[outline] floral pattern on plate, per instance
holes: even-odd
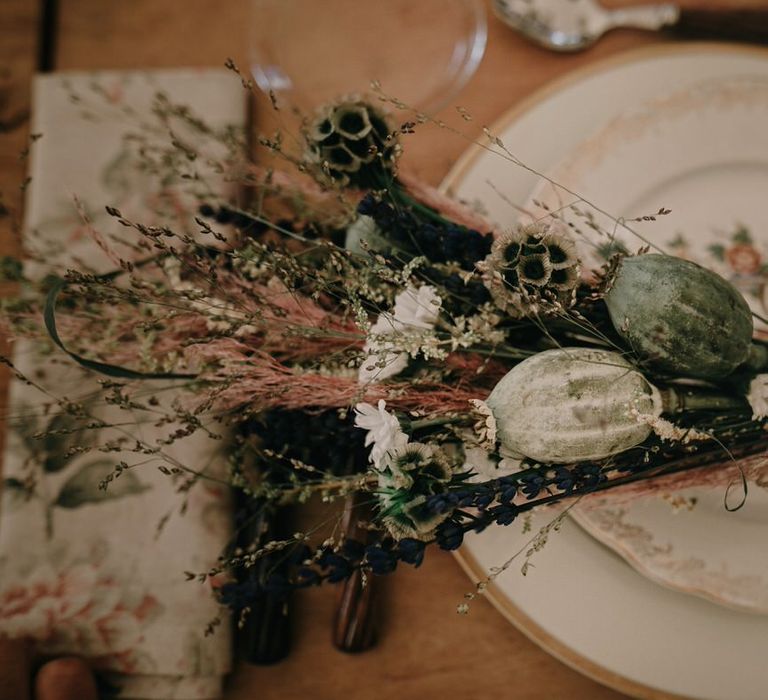
[[[534,215],[555,212],[580,233],[580,255],[593,266],[601,264],[616,246],[632,251],[646,246],[683,257],[718,272],[740,290],[756,314],[755,331],[764,335],[768,326],[759,318],[768,312],[768,235],[768,219],[762,192],[768,184],[768,134],[763,127],[763,116],[768,110],[768,80],[762,77],[737,77],[726,80],[710,79],[666,95],[613,119],[555,168],[551,180],[540,183],[528,206]],[[762,529],[752,526],[755,517],[762,528],[768,520],[768,506],[757,489],[750,489],[746,507],[736,512],[725,511],[722,490],[701,487],[685,493],[699,501],[691,513],[673,515],[668,503],[654,495],[619,507],[607,497],[602,506],[576,509],[574,519],[594,537],[619,553],[642,573],[658,583],[738,609],[768,614],[768,560],[753,554],[762,547]]]

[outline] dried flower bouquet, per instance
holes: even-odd
[[[302,532],[231,549],[212,571],[188,574],[202,580],[236,569],[241,575],[217,588],[222,603],[243,614],[260,596],[347,578],[355,571],[386,575],[401,562],[419,566],[429,545],[455,550],[468,532],[509,525],[530,509],[622,486],[627,494],[697,482],[729,484],[740,473],[744,486],[761,467],[768,407],[768,348],[754,337],[753,313],[738,291],[724,279],[690,262],[650,251],[618,252],[599,270],[581,269],[578,234],[555,213],[530,224],[498,231],[476,212],[435,192],[398,169],[402,138],[428,119],[420,114],[396,127],[384,107],[403,108],[395,101],[346,98],[324,107],[304,123],[298,152],[278,136],[260,139],[260,145],[295,168],[293,173],[256,166],[246,160],[239,137],[213,134],[183,109],[164,102],[158,113],[182,119],[193,135],[159,150],[135,136],[143,167],[155,176],[186,183],[197,214],[177,227],[144,225],[107,208],[130,235],[119,242],[104,239],[89,224],[90,234],[115,263],[113,272],[75,271],[43,281],[41,297],[28,282],[20,298],[4,305],[16,333],[48,338],[85,368],[106,376],[101,385],[110,403],[131,412],[156,408],[145,387],[165,383],[185,387],[185,400],[157,411],[169,427],[168,444],[200,430],[229,441],[229,481],[249,498],[248,517],[288,502],[303,503],[316,494],[328,501],[356,492],[368,493],[374,516],[366,520],[367,541]],[[219,140],[229,150],[215,167],[250,190],[250,206],[218,200],[195,175],[194,164],[203,151],[197,140]],[[135,451],[187,490],[200,480],[220,478],[195,465],[167,461],[162,446],[137,443]],[[77,422],[90,421],[85,407],[62,399],[58,408]],[[25,284],[23,269],[7,260],[6,275]],[[121,462],[102,487],[137,466]]]

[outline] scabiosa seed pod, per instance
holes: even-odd
[[[642,358],[671,373],[691,377],[712,380],[723,379],[748,360],[752,352],[753,321],[749,306],[734,286],[715,273],[689,261],[662,254],[646,254],[622,259],[604,299],[612,322],[617,331]]]
[[[532,356],[516,366],[502,378],[486,401],[496,420],[498,438],[505,451],[546,463],[565,463],[601,459],[624,451],[642,442],[650,435],[651,429],[647,423],[637,422],[637,414],[659,416],[662,410],[660,393],[622,356],[610,351],[579,347],[545,351]]]
[[[528,285],[535,287],[545,287],[549,281],[552,270],[548,257],[545,252],[527,255],[522,257],[516,268],[517,277],[519,284]]]
[[[384,525],[395,538],[409,537],[419,540],[429,540],[434,534],[435,528],[448,517],[450,513],[437,513],[429,504],[429,497],[445,492],[454,472],[441,453],[429,445],[418,443],[410,443],[389,451],[383,464],[378,472],[379,480],[378,496],[379,500],[379,514]]]
[[[576,254],[576,246],[567,228],[557,219],[521,227],[496,239],[488,256],[477,266],[483,273],[484,282],[497,306],[514,317],[522,317],[532,310],[545,309],[550,305],[568,306],[572,303],[575,289],[579,282],[579,260]]]
[[[384,176],[392,170],[400,149],[396,138],[389,129],[383,114],[358,97],[348,97],[322,107],[305,132],[308,149],[308,160],[341,186],[368,187],[382,187]]]
[[[570,267],[568,268],[555,268],[551,271],[548,286],[560,292],[571,293],[579,283],[579,271],[578,267]]]

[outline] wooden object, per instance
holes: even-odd
[[[337,649],[349,653],[358,653],[371,649],[376,641],[376,621],[377,594],[380,582],[377,576],[364,576],[357,570],[349,579],[339,586],[337,605],[333,625],[333,642]],[[369,504],[370,495],[358,494],[347,497],[343,525],[346,538],[366,543],[370,534],[358,525],[359,521],[372,518],[372,509]]]
[[[23,212],[24,189],[27,172],[26,152],[29,146],[29,123],[32,79],[37,67],[37,55],[39,24],[39,12],[37,4],[18,0],[8,0],[0,4],[0,256],[18,255],[20,248],[20,235]],[[6,406],[8,374],[4,367],[0,369],[0,406]],[[0,339],[0,353],[7,355],[11,349],[5,339]],[[0,281],[0,295],[6,296],[12,289]],[[3,448],[5,433],[4,429],[0,433],[0,453]]]

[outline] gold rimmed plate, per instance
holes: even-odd
[[[768,687],[768,667],[763,660],[762,644],[768,637],[768,618],[737,611],[658,585],[629,567],[624,560],[568,519],[559,533],[553,533],[524,578],[515,562],[486,592],[498,609],[526,634],[568,664],[602,682],[636,697],[762,700]],[[514,165],[509,156],[478,148],[469,150],[444,182],[443,189],[464,200],[482,202],[491,218],[506,226],[518,221],[519,211],[510,202],[525,208],[543,173],[555,174],[558,164],[617,119],[653,101],[708,80],[768,79],[768,51],[710,44],[660,47],[633,52],[573,75],[543,91],[509,113],[492,130],[528,169]],[[524,546],[531,536],[516,523],[507,528],[495,528],[468,540],[457,557],[471,577],[478,581]],[[533,533],[553,519],[553,511],[536,513],[531,524]]]

